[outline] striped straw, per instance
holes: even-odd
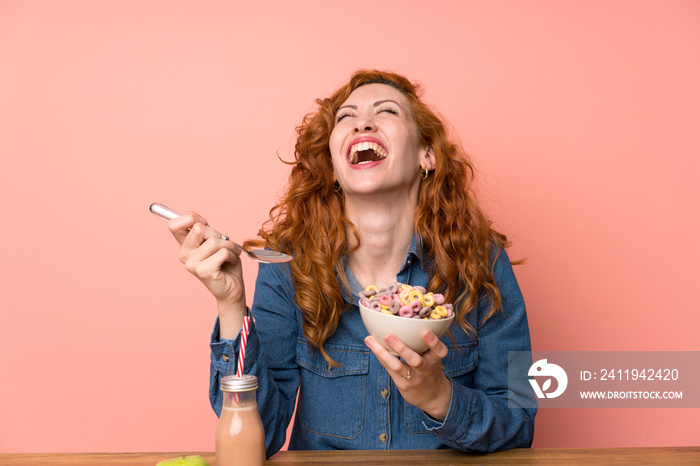
[[[238,377],[242,376],[246,349],[247,343],[247,339],[249,331],[249,316],[245,316],[244,318],[242,334],[241,335],[241,340],[238,360],[237,367],[237,375]]]

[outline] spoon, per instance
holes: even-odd
[[[247,250],[238,244],[232,241],[235,246],[247,254],[249,257],[258,262],[265,263],[278,263],[287,262],[293,260],[292,256],[280,252],[264,249],[259,249]],[[150,205],[149,210],[154,214],[168,221],[181,216],[171,209],[161,204],[154,203]],[[220,238],[230,241],[229,237],[222,234]]]

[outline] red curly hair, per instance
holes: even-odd
[[[445,123],[419,99],[419,87],[398,74],[373,70],[360,70],[329,98],[317,99],[318,109],[306,115],[297,129],[298,138],[295,147],[295,156],[286,193],[270,213],[270,218],[258,233],[264,241],[248,241],[246,245],[264,245],[294,255],[291,264],[297,304],[304,316],[303,333],[311,344],[318,348],[329,362],[334,363],[323,349],[323,344],[336,330],[341,314],[347,307],[343,297],[341,285],[350,292],[344,269],[344,256],[351,252],[350,244],[360,244],[354,225],[345,216],[343,192],[335,189],[329,142],[335,123],[336,112],[354,90],[364,85],[376,83],[391,85],[406,97],[413,112],[420,143],[432,147],[435,155],[435,170],[421,182],[418,206],[415,212],[415,228],[422,241],[420,252],[430,265],[429,289],[444,294],[447,301],[454,303],[457,319],[465,331],[476,337],[477,330],[464,319],[484,295],[489,298],[490,308],[481,324],[501,309],[501,296],[493,276],[492,248],[498,251],[510,245],[504,235],[495,231],[477,203],[473,189],[474,169],[462,147],[449,139]]]

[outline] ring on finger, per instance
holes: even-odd
[[[411,368],[412,367],[408,366],[408,370],[406,375],[402,376],[407,380],[410,380],[411,378]]]

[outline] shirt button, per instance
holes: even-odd
[[[224,362],[229,362],[230,358],[227,354],[223,354],[225,355],[222,355],[222,360],[223,358]]]
[[[328,363],[326,369],[327,367],[327,371],[330,371],[328,372],[332,371],[333,367],[332,364]]]
[[[385,443],[387,441],[388,437],[389,436],[385,433],[381,433],[379,436],[380,441],[383,443]]]
[[[387,389],[386,388],[382,388],[380,392],[383,399],[387,397],[389,393]]]

